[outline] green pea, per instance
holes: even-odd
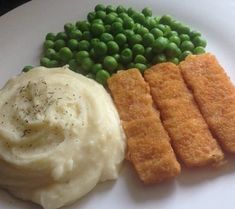
[[[91,41],[90,40],[92,39],[92,35],[90,31],[84,31],[82,35],[82,39],[85,40]]]
[[[40,60],[40,65],[46,67],[50,66],[49,65],[50,59],[46,58],[47,57],[42,57]]]
[[[84,51],[82,50],[89,51],[90,47],[90,43],[86,40],[83,40],[78,43],[78,47],[79,51]]]
[[[115,54],[119,52],[119,47],[117,43],[113,41],[109,41],[107,44],[108,50],[108,54],[113,55],[111,54]]]
[[[120,5],[119,5],[116,10],[118,14],[127,12],[126,8]]]
[[[111,31],[111,25],[105,25],[105,31],[108,33],[112,32]]]
[[[159,21],[161,24],[167,25],[171,25],[172,21],[172,17],[169,15],[163,15]]]
[[[169,35],[170,33],[171,35],[171,30],[170,26],[166,25],[165,26],[164,36],[168,37]]]
[[[57,52],[53,49],[52,48],[48,48],[45,53],[45,57],[46,57],[50,59],[52,59],[54,54]]]
[[[106,12],[104,11],[97,11],[96,14],[96,18],[104,20],[104,19],[106,16]]]
[[[144,15],[144,16],[149,17],[147,16],[152,16],[152,10],[149,8],[147,7],[143,9],[142,12]]]
[[[158,28],[154,28],[149,32],[152,33],[155,39],[160,37],[163,36],[163,32],[159,29]]]
[[[26,66],[22,69],[23,72],[27,72],[31,70],[33,67],[34,66],[28,65]]]
[[[133,66],[138,69],[139,69],[139,70],[143,75],[144,72],[147,68],[148,67],[144,64],[140,63],[137,63]]]
[[[91,26],[91,30],[92,34],[96,37],[100,36],[103,32],[104,33],[105,30],[104,25],[100,24],[93,23]]]
[[[194,47],[194,44],[190,41],[183,41],[180,46],[181,50],[184,51],[193,51]]]
[[[207,43],[206,40],[205,40],[200,36],[195,36],[197,37],[193,38],[193,42],[197,48],[199,46],[206,47]]]
[[[174,36],[178,36],[178,33],[175,31],[171,31],[168,33],[168,37]]]
[[[91,58],[87,57],[82,60],[81,67],[84,72],[85,73],[89,73],[87,72],[91,71],[93,64],[93,62]]]
[[[91,72],[94,74],[95,74],[99,71],[102,70],[102,65],[99,63],[95,64],[92,66]]]
[[[108,33],[103,33],[102,35],[101,33],[100,40],[105,43],[106,43],[110,41],[113,41],[114,38],[113,38],[112,34]]]
[[[115,58],[111,56],[107,56],[104,58],[103,65],[104,69],[109,71],[110,72],[114,72],[116,69],[118,65],[118,64]]]
[[[86,51],[80,51],[76,53],[75,57],[78,64],[81,64],[83,59],[84,59],[88,57],[89,57],[89,53]]]
[[[144,53],[144,47],[140,44],[135,44],[132,49],[134,55],[140,54],[143,55]]]
[[[70,39],[67,44],[68,47],[72,50],[76,50],[78,47],[78,41],[75,39]]]
[[[60,59],[59,52],[55,52],[57,53],[54,53],[51,55],[51,59],[55,60],[60,61]]]
[[[70,23],[66,23],[64,26],[64,29],[67,34],[69,34],[71,31],[76,30],[76,26],[74,24]]]
[[[152,61],[154,55],[153,54],[152,47],[147,47],[145,51],[145,54],[144,55],[149,62]]]
[[[192,39],[197,36],[201,36],[201,33],[197,31],[190,31],[189,35],[191,39]]]
[[[90,58],[93,58],[91,59],[96,60],[98,57],[96,53],[95,52],[94,48],[92,48],[89,53]]]
[[[132,29],[134,26],[134,21],[129,17],[125,17],[123,20],[123,25],[124,29]]]
[[[114,54],[113,56],[116,60],[118,63],[120,60],[120,55],[118,54]]]
[[[102,4],[99,4],[95,6],[95,11],[105,11],[106,7]]]
[[[106,85],[107,84],[107,80],[110,76],[109,72],[108,72],[105,70],[101,70],[96,73],[96,78],[95,78],[97,82],[98,82],[103,85]]]
[[[89,12],[87,16],[88,21],[91,23],[92,21],[96,19],[96,13],[94,12]]]
[[[173,58],[171,57],[176,57],[180,55],[181,51],[175,43],[172,42],[168,44],[165,49],[165,53],[167,56],[168,57]]]
[[[153,30],[152,29],[157,27],[157,23],[154,18],[150,17],[146,17],[146,21],[145,28],[146,26],[149,30]]]
[[[93,49],[95,45],[101,41],[97,38],[92,38],[94,39],[91,39],[90,44],[92,48],[93,46]],[[104,41],[103,40],[103,42],[104,42]]]
[[[131,62],[133,58],[133,54],[131,50],[128,48],[124,49],[121,53],[121,59],[122,63],[126,63],[127,64]]]
[[[142,55],[137,55],[134,60],[134,63],[137,63],[146,64],[147,62],[146,58]]]
[[[114,6],[110,5],[109,4],[106,8],[106,12],[109,13],[114,12],[115,13],[116,12],[116,8]]]
[[[152,46],[152,43],[153,45],[155,38],[154,40],[154,36],[150,33],[146,33],[143,37],[143,44],[145,47]]]
[[[68,35],[64,32],[59,32],[58,34],[57,32],[56,38],[57,40],[61,39],[66,41],[68,39]]]
[[[127,41],[127,39],[125,35],[121,33],[120,33],[116,35],[114,41],[115,39],[115,41],[119,46],[123,46]]]
[[[152,61],[154,63],[152,64],[162,63],[167,61],[165,54],[161,53],[159,54],[158,54],[154,57]]]
[[[101,42],[97,43],[94,47],[94,51],[97,56],[101,56],[106,55],[108,49],[107,45],[103,42]]]
[[[83,32],[85,31],[89,31],[90,27],[90,23],[87,21],[80,21],[76,22],[76,25],[79,30]]]
[[[177,57],[173,57],[173,58],[168,59],[168,61],[173,63],[177,65],[178,63],[179,65],[179,59]]]
[[[157,24],[158,23],[159,24],[161,17],[162,16],[158,16],[154,17],[154,18]]]
[[[109,14],[105,16],[104,20],[105,24],[112,24],[114,21],[116,17],[117,16],[111,15],[113,14]]]
[[[57,36],[53,33],[48,33],[46,36],[46,40],[48,40],[55,41],[56,37]]]
[[[129,7],[131,8],[128,8],[127,13],[130,17],[134,15],[136,12],[133,8]]]
[[[205,51],[204,47],[200,46],[199,46],[195,48],[194,47],[193,53],[196,54],[201,54],[205,53]]]
[[[54,46],[54,42],[50,40],[46,40],[44,43],[44,49],[46,50],[50,48],[53,48]]]
[[[59,53],[61,60],[66,62],[66,61],[70,60],[73,56],[73,54],[71,50],[67,47],[64,47],[60,49]]]
[[[133,38],[132,37],[134,34],[133,30],[127,29],[124,31],[125,36],[126,34],[127,39]]]
[[[179,29],[182,25],[183,24],[178,21],[174,20],[172,20],[170,25],[172,29],[178,32]]]
[[[112,12],[108,13],[112,15],[116,17],[114,18],[118,17],[118,14],[116,12]]]
[[[128,42],[130,46],[132,46],[136,44],[138,44],[142,42],[142,37],[138,34],[136,34],[134,35],[128,39]]]
[[[116,17],[114,21],[115,22],[119,22],[123,24],[123,20],[121,18],[117,17]]]
[[[145,24],[145,18],[144,14],[136,12],[137,13],[134,13],[132,17],[134,21],[134,22],[139,23],[143,25]]]
[[[120,13],[119,12],[118,17],[119,17],[124,21],[125,18],[129,18],[128,14],[124,12]]]
[[[69,36],[71,39],[75,39],[79,41],[80,39],[81,41],[82,36],[82,32],[79,30],[74,30],[69,33]]]
[[[166,47],[168,43],[168,39],[167,39],[163,37],[160,37],[156,39],[153,44],[153,52],[156,53],[161,53]]]
[[[179,29],[178,27],[178,32],[181,34],[189,34],[190,32],[190,28],[189,27],[184,25],[180,25]]]
[[[182,61],[183,60],[188,56],[192,54],[190,51],[185,51],[180,55],[179,60]]]
[[[123,30],[123,24],[119,22],[114,22],[113,24],[112,22],[111,29],[112,33],[115,34],[121,33]]]
[[[141,26],[135,30],[136,33],[142,36],[144,36],[144,35],[149,33],[149,30],[145,27]]]
[[[59,66],[59,62],[56,60],[50,60],[48,64],[48,68],[52,68],[57,67]]]
[[[185,41],[189,41],[190,39],[189,35],[187,34],[180,34],[180,36],[179,36],[181,40],[181,42]]]
[[[71,59],[68,63],[70,70],[75,71],[76,72],[78,68],[78,67],[77,63],[75,59]]]
[[[158,24],[157,26],[158,30],[159,28],[163,33],[164,34],[167,32],[168,28],[167,26],[162,24]]]
[[[175,43],[178,47],[180,45],[181,41],[181,39],[176,35],[172,35],[174,36],[169,37],[169,41]]]
[[[60,39],[59,39],[55,41],[54,45],[54,49],[58,51],[63,47],[65,47],[65,45],[66,45],[64,40]]]
[[[104,23],[102,19],[96,19],[94,20],[93,20],[91,24],[99,24],[103,25]]]

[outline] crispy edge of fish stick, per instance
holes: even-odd
[[[181,169],[169,141],[169,137],[160,120],[158,111],[153,108],[153,102],[150,93],[150,88],[140,73],[137,69],[132,69],[119,72],[111,77],[108,81],[108,86],[110,90],[116,106],[120,115],[125,133],[127,137],[127,159],[132,162],[141,180],[146,184],[150,184],[159,182],[165,179],[171,178],[179,174]],[[131,110],[128,106],[129,104],[134,109],[140,105],[142,109],[144,108],[148,111],[141,110],[148,113],[137,117],[132,114],[141,114],[141,112]],[[133,98],[132,104],[126,103],[124,98],[129,98]],[[148,99],[144,104],[139,98],[146,97],[146,94]],[[126,112],[128,112],[128,117],[126,116]]]
[[[213,134],[218,140],[220,144],[225,151],[229,153],[235,153],[235,124],[234,126],[235,118],[235,88],[231,81],[222,67],[219,63],[214,55],[207,53],[208,54],[196,55],[187,57],[185,61],[180,64],[180,68],[185,81],[190,89],[193,91],[195,99],[196,100],[205,119],[209,127]]]
[[[221,164],[224,156],[216,141],[212,136],[205,121],[200,112],[195,102],[191,93],[188,89],[182,77],[178,66],[171,63],[164,63],[153,66],[145,72],[145,78],[150,86],[152,95],[155,102],[160,111],[163,123],[172,140],[171,142],[175,151],[187,167],[198,167],[212,164],[216,165]],[[161,96],[167,92],[168,97],[163,97]],[[176,92],[179,92],[176,97]],[[172,94],[170,88],[172,87]]]

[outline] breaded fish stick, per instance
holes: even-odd
[[[148,84],[144,80],[138,69],[131,69],[126,71],[121,71],[111,77],[108,81],[108,85],[119,113],[127,139],[127,159],[132,162],[137,172],[140,179],[147,184],[156,183],[166,179],[174,177],[180,173],[180,166],[176,159],[174,152],[169,142],[169,138],[164,128],[163,127],[159,117],[159,113],[153,108],[153,104]]]
[[[160,111],[164,126],[168,132],[172,140],[171,142],[174,150],[178,156],[187,167],[195,167],[204,166],[212,164],[218,164],[224,157],[222,152],[216,141],[212,136],[205,121],[200,112],[195,102],[191,93],[188,89],[182,77],[178,66],[171,63],[162,63],[154,66],[147,70],[144,75],[147,82],[149,83],[152,95],[155,102]]]
[[[183,76],[189,88],[191,89],[203,115],[207,123],[213,134],[218,140],[224,150],[230,153],[235,153],[235,88],[227,75],[214,56],[210,54],[204,54],[200,55],[194,56],[189,56],[185,61],[180,64],[180,68]]]

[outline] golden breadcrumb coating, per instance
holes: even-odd
[[[194,56],[189,56],[185,61],[180,64],[180,68],[183,76],[189,88],[191,89],[203,115],[209,127],[213,134],[218,140],[224,150],[230,153],[235,153],[235,88],[227,75],[216,59],[212,54],[207,53],[207,54],[198,55]]]
[[[147,70],[144,75],[146,80],[149,84],[151,89],[151,93],[156,104],[160,111],[164,126],[168,132],[172,140],[171,142],[176,153],[183,163],[188,167],[197,167],[221,163],[224,157],[222,152],[216,141],[212,136],[205,121],[198,108],[191,93],[188,89],[182,77],[178,66],[171,63],[163,63],[154,66]]]

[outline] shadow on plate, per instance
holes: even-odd
[[[207,181],[211,181],[217,178],[223,177],[227,175],[235,175],[235,157],[233,156],[226,156],[227,163],[218,168],[198,168],[188,169],[183,167],[181,175],[178,176],[177,181],[179,185],[184,187],[187,186],[191,186],[195,185],[202,184]]]
[[[131,199],[135,202],[142,203],[152,201],[156,202],[158,200],[163,200],[170,197],[174,192],[176,182],[173,180],[171,180],[157,184],[149,185],[144,185],[139,179],[133,167],[129,162],[125,162],[125,164],[120,178],[122,178],[124,182],[125,185],[124,185],[127,189],[129,193]]]

